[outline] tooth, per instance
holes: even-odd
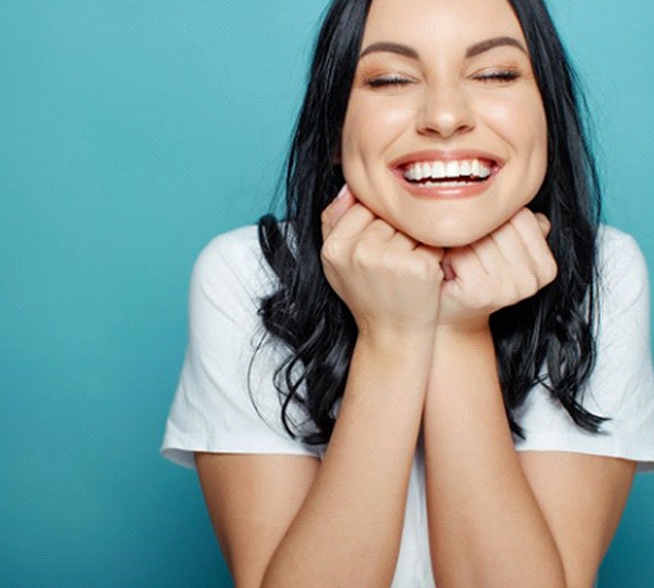
[[[461,175],[459,169],[459,163],[456,161],[451,161],[447,163],[446,170],[447,176],[448,178],[452,178],[457,177]]]
[[[432,177],[439,179],[446,177],[445,168],[445,164],[441,161],[435,161],[432,165]]]
[[[471,162],[466,160],[461,162],[460,167],[460,175],[463,176],[470,176],[471,174]]]
[[[410,180],[414,180],[416,179],[415,174],[415,170],[413,165],[410,165],[405,171],[404,175],[405,179]]]
[[[484,178],[490,177],[491,171],[490,167],[482,163],[480,166],[479,177]]]
[[[472,159],[471,168],[471,175],[474,176],[479,176],[480,172],[480,161],[477,159],[473,160]]]

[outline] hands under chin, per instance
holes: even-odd
[[[439,309],[439,326],[463,330],[476,330],[487,327],[489,315],[500,309],[514,304],[532,296],[555,279],[557,274],[557,265],[546,240],[551,225],[544,215],[533,213],[524,207],[505,223],[490,234],[467,246],[446,250],[442,262],[445,278],[442,284]]]
[[[410,340],[431,341],[438,322],[439,292],[444,279],[441,264],[443,250],[423,245],[378,217],[346,190],[324,210],[322,217],[323,244],[321,258],[324,274],[333,289],[352,312],[361,337],[377,342],[396,345],[399,337],[406,343]]]
[[[352,311],[358,324],[381,325],[393,317],[398,322],[450,331],[473,332],[487,329],[489,314],[532,296],[556,278],[557,266],[546,239],[551,226],[546,217],[524,208],[490,234],[469,245],[443,251],[419,244],[373,214],[345,188],[342,197],[334,201],[323,213],[323,268],[331,285]]]

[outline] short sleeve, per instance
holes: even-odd
[[[182,466],[194,468],[194,451],[225,453],[247,453],[319,455],[318,450],[290,437],[282,423],[279,395],[273,384],[273,374],[283,359],[281,344],[274,344],[269,340],[262,345],[263,328],[258,313],[260,299],[274,290],[274,280],[262,257],[258,242],[256,226],[236,230],[216,238],[207,245],[196,261],[192,275],[189,297],[189,336],[183,367],[167,423],[161,452],[163,456]]]
[[[540,386],[536,387],[526,401],[520,422],[526,432],[526,440],[515,443],[518,450],[550,450],[575,452],[623,458],[639,462],[639,471],[654,470],[654,379],[652,369],[650,339],[650,300],[646,262],[634,239],[614,228],[603,227],[600,233],[599,248],[600,273],[598,317],[597,358],[596,364],[582,398],[582,403],[589,412],[611,419],[603,425],[601,434],[589,433],[576,426],[567,412]]]

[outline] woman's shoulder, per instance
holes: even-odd
[[[637,242],[634,237],[618,228],[607,224],[603,224],[599,226],[598,237],[598,244],[600,255],[602,256],[612,255],[619,252],[623,252],[640,255],[640,249]]]
[[[608,266],[613,266],[618,265],[624,268],[630,265],[636,265],[644,269],[645,265],[645,258],[638,243],[634,237],[620,229],[610,225],[601,224],[598,233],[598,249],[600,268]]]
[[[248,225],[220,234],[209,241],[200,252],[194,264],[192,280],[192,287],[201,288],[206,291],[219,292],[223,295],[247,294],[247,297],[256,300],[271,293],[274,289],[277,281],[274,273],[264,258],[258,238],[258,226]]]
[[[259,246],[257,225],[247,225],[215,236],[203,247],[197,259],[196,264],[211,265],[219,263],[238,264],[244,263],[248,265],[258,261],[261,256],[261,250]]]
[[[639,245],[633,236],[615,227],[607,225],[601,225],[598,235],[598,263],[600,279],[600,289],[609,290],[611,297],[617,302],[625,302],[623,297],[630,298],[646,289],[648,284],[647,263]]]

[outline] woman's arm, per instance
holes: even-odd
[[[394,573],[401,537],[409,476],[419,429],[430,360],[421,348],[430,349],[430,342],[399,338],[385,346],[357,342],[343,403],[327,452],[302,507],[276,551],[267,571],[263,586],[368,586],[376,588],[390,585]]]
[[[394,574],[403,525],[408,481],[420,426],[432,356],[438,309],[438,293],[443,275],[440,266],[441,252],[424,248],[377,218],[347,195],[326,212],[323,263],[330,283],[352,311],[359,330],[340,412],[324,460],[319,464],[311,458],[220,455],[197,455],[197,466],[215,529],[238,587],[272,586],[297,587],[341,586],[374,587],[388,586]]]
[[[409,474],[416,444],[430,359],[427,354],[410,350],[394,345],[376,347],[362,342],[357,342],[344,398],[330,444],[322,463],[310,457],[284,456],[198,454],[196,461],[202,486],[216,532],[237,587],[278,586],[289,587],[388,586],[393,576],[401,535]]]
[[[428,504],[433,567],[439,588],[458,587],[591,587],[600,562],[622,512],[635,466],[623,460],[577,455],[535,454],[519,456],[514,448],[499,385],[494,347],[487,321],[488,312],[532,294],[553,279],[552,262],[543,235],[548,227],[539,227],[532,214],[524,210],[491,237],[449,259],[459,283],[447,284],[451,301],[442,303],[444,324],[437,331],[432,374],[424,414]]]
[[[439,587],[530,587],[555,588],[565,586],[562,562],[552,535],[519,463],[506,418],[497,376],[492,338],[488,331],[466,334],[440,332],[435,354],[433,374],[425,410],[425,447],[431,546],[435,577]]]

